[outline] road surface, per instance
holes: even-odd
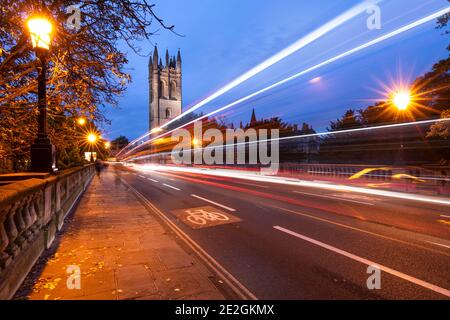
[[[255,297],[259,299],[450,299],[450,206],[376,196],[259,182],[191,173],[154,171],[146,172],[123,168],[115,168],[120,177],[182,231]],[[374,275],[373,266],[381,270],[380,289],[369,289],[367,283],[369,277]],[[377,284],[372,277],[368,284]]]

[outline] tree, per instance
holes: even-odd
[[[122,135],[112,141],[111,142],[111,150],[113,155],[116,155],[119,151],[125,147],[130,143],[127,137],[126,137]]]
[[[348,109],[344,114],[342,118],[335,121],[331,121],[330,124],[330,128],[326,129],[329,131],[334,131],[351,129],[359,127],[363,126],[362,125],[362,123],[358,117],[356,112],[352,109]]]
[[[450,136],[450,125],[448,121],[444,121],[446,122],[438,122],[434,124],[431,126],[429,131],[427,134],[427,138],[439,138],[447,140]],[[446,119],[450,118],[450,110],[445,110],[444,112],[443,110],[441,117],[442,119]]]
[[[303,122],[302,125],[301,129],[297,132],[297,134],[304,135],[311,134],[315,134],[316,132],[312,127],[312,126],[307,123]]]
[[[156,30],[149,30],[154,20],[162,28],[173,30],[173,26],[166,26],[154,12],[154,7],[145,1],[119,0],[112,1],[20,0],[0,0],[0,142],[4,156],[16,163],[27,162],[28,150],[37,130],[36,116],[37,112],[37,84],[36,59],[31,47],[28,33],[24,28],[27,17],[37,12],[50,18],[53,23],[55,31],[48,59],[48,100],[49,134],[59,153],[75,145],[73,118],[82,114],[94,123],[101,123],[106,121],[102,113],[103,108],[117,105],[117,99],[125,90],[131,78],[125,71],[127,60],[126,54],[120,51],[118,44],[125,41],[137,54],[142,50],[134,43],[150,38]],[[81,14],[80,29],[71,31],[66,22],[71,13],[66,13],[66,9],[73,4],[79,7]]]
[[[450,13],[447,13],[438,18],[437,24],[437,28],[440,29],[442,29],[446,27],[447,26],[450,19]],[[448,30],[446,30],[445,33],[450,33],[450,31]],[[448,49],[450,50],[450,45]],[[447,1],[450,2],[450,0]]]
[[[442,111],[441,118],[450,118],[450,110],[448,106],[450,98],[450,77],[449,73],[450,61],[450,55],[447,59],[443,59],[434,65],[432,71],[428,73],[418,81],[424,83],[423,89],[428,91],[426,97],[429,102],[429,106]],[[438,122],[432,125],[427,135],[427,138],[448,139],[450,136],[450,121],[443,122]],[[447,27],[450,17],[450,12],[438,18],[437,28],[443,29],[443,28]],[[446,29],[445,33],[448,34],[450,31]],[[447,48],[450,52],[450,44]]]

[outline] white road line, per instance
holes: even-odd
[[[162,184],[165,186],[171,188],[175,190],[179,191],[182,190],[178,188],[170,185],[168,184]]]
[[[291,191],[295,193],[301,194],[318,197],[328,198],[343,201],[352,202],[360,204],[374,206],[374,204],[372,203],[359,201],[343,198],[339,197],[322,195],[311,193],[296,191]]]
[[[428,241],[425,241],[425,242],[433,244],[439,246],[447,248],[450,248],[450,247],[449,245],[445,245],[440,243]]]
[[[160,181],[150,178],[146,178],[149,180],[153,182],[157,183]]]
[[[146,177],[142,175],[139,175],[139,177],[146,179]]]
[[[450,218],[450,216],[448,215],[440,215],[440,217],[446,218]]]
[[[225,209],[233,212],[237,210],[232,208],[231,208],[227,206],[223,205],[208,199],[195,195],[196,194],[191,194],[191,196],[202,200],[215,205]]]
[[[289,209],[273,205],[271,207],[291,213],[302,216],[307,217],[319,221],[334,225],[352,230],[360,232],[381,238],[400,243],[410,246],[412,246],[423,249],[428,251],[432,251],[441,254],[446,254],[440,251],[436,251],[435,249],[418,244],[402,240],[373,232],[355,227],[334,221],[328,219],[322,218],[302,212]],[[426,242],[428,241],[422,240],[418,240],[421,241]]]
[[[445,296],[450,297],[450,290],[445,289],[408,275],[385,266],[379,264],[370,260],[363,258],[348,252],[337,248],[319,241],[305,236],[290,230],[284,228],[279,226],[274,226],[273,228],[298,238],[316,245],[339,254],[356,261],[369,266],[374,265],[378,266],[380,270],[425,288],[441,294]]]

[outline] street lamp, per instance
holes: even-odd
[[[396,92],[393,96],[392,101],[397,108],[398,110],[403,111],[407,110],[409,105],[411,101],[411,94],[409,91],[405,90],[403,90]]]
[[[106,141],[108,142],[105,142],[105,148],[108,149],[109,149],[111,145],[110,142]]]
[[[192,139],[192,144],[195,148],[196,147],[200,146],[200,142],[199,139],[195,138]]]
[[[40,63],[38,70],[38,107],[39,111],[38,124],[38,132],[37,137],[31,147],[31,171],[40,172],[52,172],[56,171],[56,163],[55,148],[52,144],[48,136],[47,109],[46,90],[46,70],[47,72],[46,59],[50,45],[53,27],[50,21],[44,17],[32,17],[27,22],[33,48]]]
[[[89,133],[86,138],[87,138],[87,140],[91,145],[95,143],[97,140],[97,135],[93,133]]]
[[[30,34],[32,40],[32,44],[33,48],[39,48],[49,50],[51,39],[51,35],[53,27],[49,20],[44,17],[34,17],[29,19],[27,23]]]
[[[93,162],[94,162],[93,150],[93,146],[96,142],[98,138],[96,134],[91,132],[92,133],[88,133],[88,136],[87,134],[86,139],[90,146],[90,161]]]
[[[407,111],[412,99],[410,90],[405,89],[401,89],[397,91],[392,95],[392,101],[393,105],[397,108],[400,113],[400,121],[404,122],[405,116],[405,112]],[[400,138],[400,143],[398,155],[398,161],[402,166],[405,162],[404,137],[404,129],[405,128],[401,127],[399,132]]]
[[[78,117],[77,123],[81,126],[83,126],[86,122],[85,118],[81,117],[79,119]]]

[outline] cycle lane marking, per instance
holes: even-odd
[[[203,206],[170,211],[176,216],[176,217],[191,228],[196,229],[212,227],[221,225],[234,223],[242,221],[241,219],[237,217],[219,209],[215,207],[209,206]]]

